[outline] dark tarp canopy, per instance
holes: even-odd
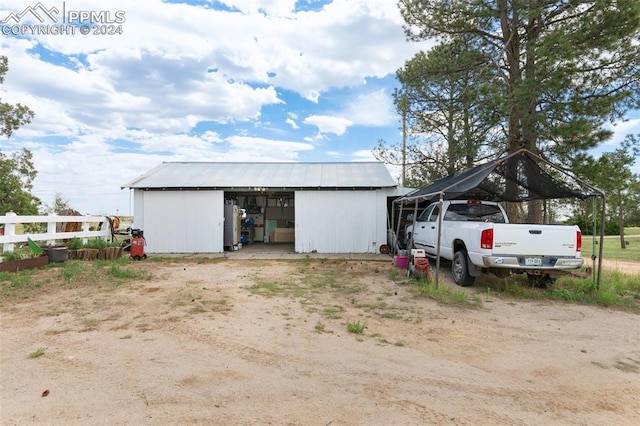
[[[575,176],[566,170],[525,149],[522,149],[508,155],[447,176],[427,186],[417,189],[394,201],[402,205],[414,204],[414,227],[419,203],[427,201],[459,199],[518,202],[537,200],[572,198],[585,199],[598,196],[602,198],[602,205],[600,225],[600,236],[597,277],[597,289],[600,285],[603,239],[604,233],[605,199],[604,192]],[[437,286],[440,260],[440,233],[438,233],[436,280]],[[398,241],[400,220],[395,235],[395,241]],[[595,263],[595,253],[592,257]]]
[[[408,204],[416,201],[431,201],[440,198],[440,193],[445,199],[474,199],[492,201],[504,201],[517,202],[547,199],[578,198],[583,199],[594,196],[600,196],[602,192],[571,175],[566,171],[556,166],[527,150],[520,150],[505,157],[488,162],[445,177],[431,184],[413,191],[398,200],[403,204]]]

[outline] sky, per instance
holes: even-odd
[[[133,215],[131,192],[120,187],[164,162],[181,161],[252,162],[275,161],[322,162],[375,161],[372,152],[380,139],[392,144],[401,142],[401,123],[392,101],[393,90],[398,87],[394,73],[420,50],[428,50],[434,43],[406,42],[396,0],[265,0],[175,1],[14,0],[0,4],[0,54],[9,57],[9,70],[0,89],[2,102],[27,104],[35,113],[35,118],[8,138],[0,138],[0,151],[6,155],[26,147],[32,152],[37,175],[32,193],[50,207],[57,194],[82,214]],[[630,120],[614,127],[615,136],[598,150],[611,152],[627,133],[640,134],[640,114],[631,113]],[[389,168],[394,177],[398,177],[398,168]]]

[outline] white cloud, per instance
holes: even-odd
[[[358,150],[360,151],[356,151],[351,154],[354,160],[361,161],[376,161],[375,158],[370,150]]]
[[[299,127],[295,121],[291,118],[287,118],[286,121],[286,123],[290,125],[293,129],[299,129]]]
[[[386,126],[397,122],[398,118],[391,96],[387,94],[383,88],[375,91],[358,95],[351,99],[342,112],[343,115],[348,118],[356,124],[370,126]]]
[[[605,145],[613,146],[617,146],[625,139],[627,135],[640,135],[640,117],[638,118],[632,118],[625,121],[619,122],[612,126],[611,125],[611,129],[614,133],[611,139],[606,142],[605,141]]]
[[[313,150],[313,145],[303,143],[286,141],[280,141],[262,138],[239,136],[229,138],[229,143],[233,150],[235,161],[254,161],[258,162],[271,161],[294,161],[299,159],[299,152]]]
[[[354,124],[352,121],[344,118],[332,116],[317,115],[313,116],[309,116],[302,121],[306,124],[317,126],[321,134],[332,133],[337,135],[341,135],[345,133],[348,127]]]

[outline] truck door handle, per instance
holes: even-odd
[[[542,230],[529,230],[529,233],[532,234],[538,235],[542,234]]]

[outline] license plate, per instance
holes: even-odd
[[[542,259],[540,258],[536,258],[526,257],[525,260],[525,266],[541,266],[542,264]]]

